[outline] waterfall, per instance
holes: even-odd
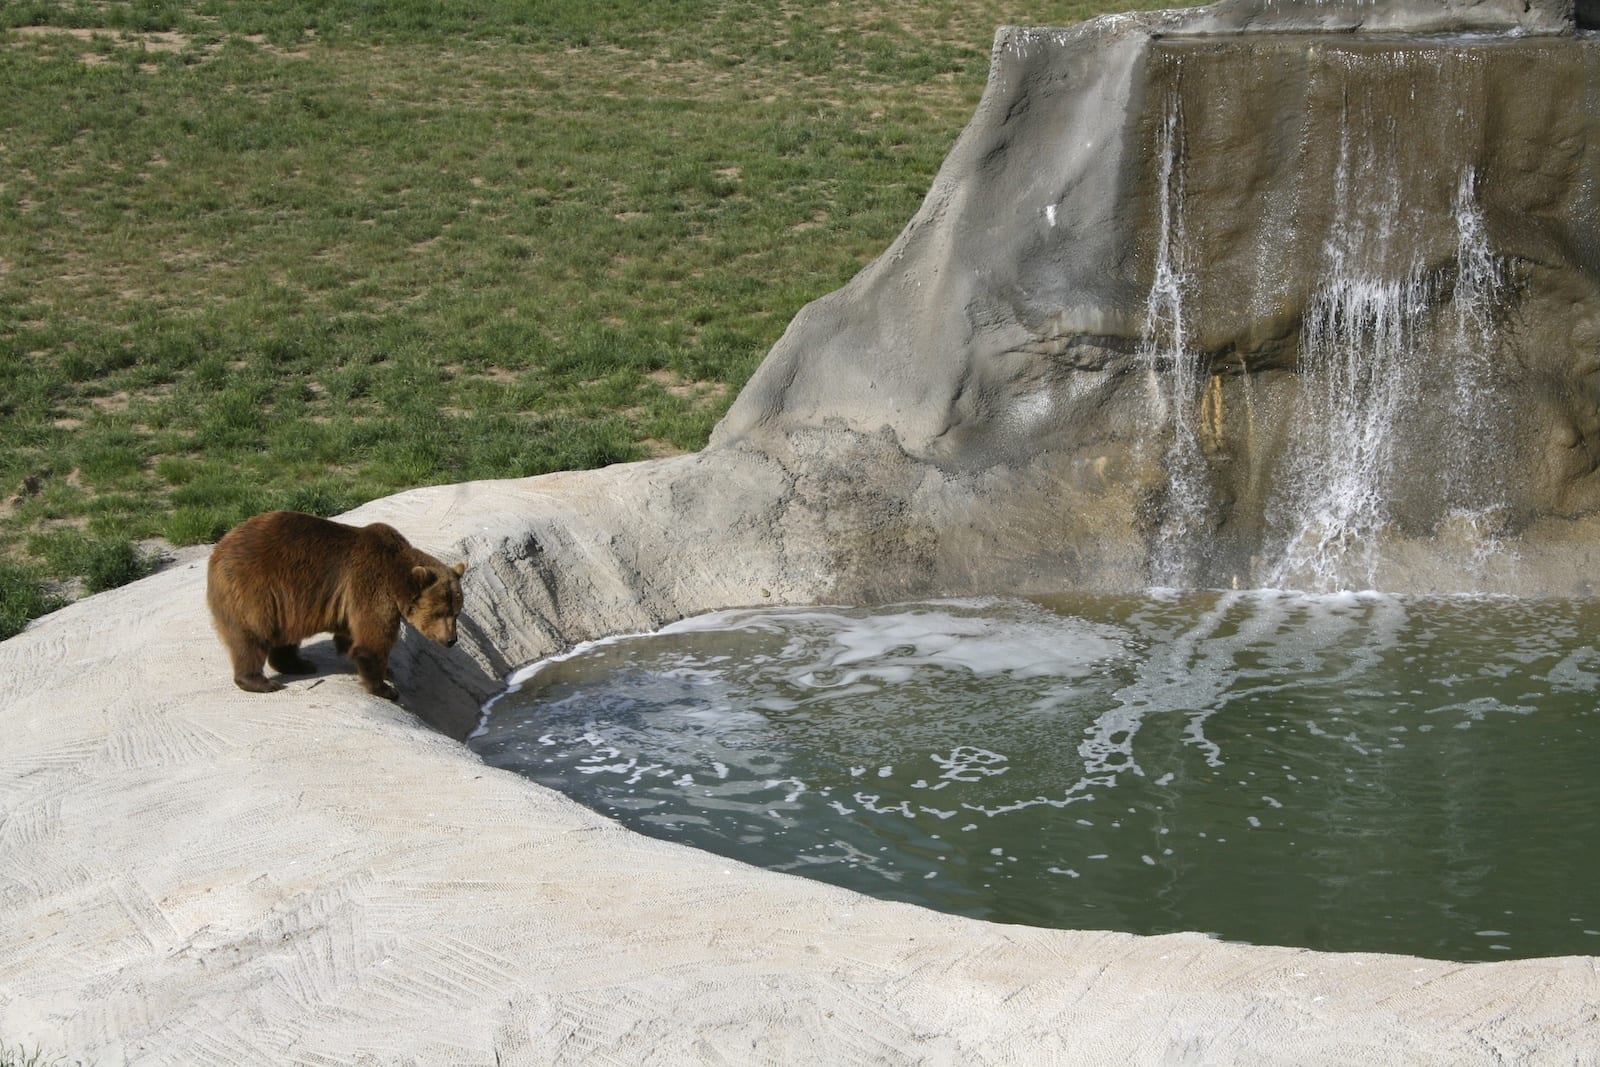
[[[1454,203],[1458,232],[1458,248],[1453,300],[1456,317],[1452,348],[1456,357],[1455,385],[1449,427],[1455,435],[1449,453],[1453,461],[1445,467],[1451,518],[1477,533],[1474,564],[1483,565],[1491,555],[1507,553],[1500,535],[1506,511],[1503,465],[1490,462],[1491,451],[1507,440],[1510,432],[1505,405],[1495,400],[1499,377],[1495,356],[1499,343],[1500,316],[1510,294],[1509,268],[1489,244],[1484,217],[1476,195],[1476,175],[1472,168],[1464,169]]]
[[[1331,270],[1318,286],[1301,331],[1301,390],[1288,462],[1291,474],[1272,510],[1285,537],[1265,584],[1321,591],[1378,586],[1384,538],[1402,520],[1395,503],[1403,497],[1426,499],[1438,521],[1425,535],[1467,539],[1462,565],[1482,566],[1501,545],[1498,536],[1504,494],[1493,458],[1505,434],[1494,404],[1496,317],[1507,284],[1505,267],[1489,246],[1471,167],[1462,170],[1453,202],[1458,248],[1453,266],[1427,272],[1419,261],[1401,278],[1389,278],[1355,266],[1354,247],[1371,236],[1360,224],[1362,213],[1339,214],[1357,221],[1337,235],[1329,256]],[[1401,216],[1400,186],[1388,180],[1378,183],[1390,192],[1380,211],[1385,220]],[[1420,454],[1432,456],[1428,464],[1402,461]],[[1335,188],[1348,190],[1343,173]],[[1447,302],[1452,314],[1438,313]]]
[[[1200,357],[1188,341],[1185,294],[1192,283],[1186,260],[1187,252],[1184,227],[1184,193],[1182,112],[1178,94],[1171,96],[1158,137],[1160,225],[1153,280],[1146,303],[1145,325],[1139,344],[1139,361],[1146,373],[1152,423],[1168,435],[1162,461],[1167,474],[1167,489],[1151,549],[1151,578],[1154,585],[1183,586],[1192,585],[1203,533],[1212,509],[1209,476],[1198,430],[1197,412],[1204,373]]]
[[[1273,507],[1277,524],[1289,532],[1267,585],[1318,589],[1375,585],[1379,534],[1389,524],[1397,432],[1421,386],[1415,354],[1420,331],[1432,298],[1432,281],[1415,261],[1401,278],[1384,277],[1381,266],[1394,258],[1391,248],[1402,209],[1402,188],[1394,155],[1352,126],[1348,102],[1341,126],[1338,166],[1334,181],[1335,218],[1341,221],[1325,241],[1326,275],[1317,283],[1300,333],[1301,391],[1293,425],[1286,491]]]
[[[1511,272],[1490,241],[1476,169],[1455,146],[1472,143],[1472,118],[1455,93],[1481,74],[1470,56],[1446,49],[1367,55],[1329,53],[1307,95],[1307,123],[1337,122],[1337,157],[1300,157],[1302,195],[1331,200],[1331,222],[1308,249],[1305,288],[1293,358],[1294,388],[1275,394],[1288,411],[1281,446],[1274,454],[1254,454],[1254,442],[1225,440],[1220,404],[1224,391],[1252,406],[1251,374],[1219,379],[1200,340],[1202,315],[1230,313],[1259,282],[1207,261],[1206,204],[1193,202],[1188,139],[1218,137],[1214,119],[1196,135],[1186,127],[1182,67],[1176,55],[1151,148],[1159,225],[1137,361],[1147,380],[1145,447],[1157,450],[1166,481],[1146,524],[1152,585],[1183,587],[1239,583],[1322,592],[1380,587],[1386,547],[1405,539],[1429,539],[1461,574],[1507,560],[1505,454],[1512,436],[1504,405],[1503,313],[1513,295]],[[1257,269],[1270,274],[1275,255],[1288,259],[1301,235],[1290,218],[1260,249]],[[1402,125],[1392,108],[1393,85],[1422,85],[1431,105]],[[1240,536],[1254,539],[1247,553],[1220,557]],[[1441,176],[1437,160],[1462,159]],[[1249,353],[1229,357],[1251,371]]]

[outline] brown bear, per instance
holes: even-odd
[[[388,660],[403,618],[429,639],[450,647],[456,641],[456,621],[462,606],[460,580],[465,564],[447,565],[410,545],[396,529],[380,522],[357,528],[295,511],[274,511],[254,516],[226,533],[209,559],[207,598],[216,629],[232,658],[235,684],[249,692],[273,692],[284,686],[262,672],[266,662],[282,674],[307,674],[316,668],[299,654],[299,642],[317,633],[332,632],[337,650],[352,660],[367,691],[394,701],[399,695],[389,678]]]

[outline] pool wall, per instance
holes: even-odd
[[[688,464],[733,480],[739,472],[707,457],[511,482],[434,487],[371,503],[351,518],[388,520],[448,558],[468,558],[468,627],[464,644],[444,654],[408,638],[395,653],[405,708],[368,696],[323,640],[310,651],[327,672],[267,696],[236,691],[205,614],[202,561],[69,606],[0,646],[0,717],[6,724],[0,857],[7,922],[0,925],[0,1034],[92,1063],[756,1063],[1589,1062],[1600,1045],[1596,961],[1586,957],[1473,964],[1222,944],[1194,934],[1153,937],[995,925],[933,913],[754,868],[628,832],[562,796],[485,765],[407,710],[468,709],[497,682],[498,665],[606,631],[646,628],[668,614],[744,598],[776,575],[796,593],[830,578],[802,548],[759,539],[755,557],[676,552],[672,542],[592,541],[589,525],[616,509],[645,512]],[[660,556],[681,561],[644,578],[635,563]],[[496,645],[502,627],[526,634]]]

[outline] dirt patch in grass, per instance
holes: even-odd
[[[695,401],[703,406],[721,400],[729,394],[729,388],[726,383],[711,381],[692,381],[684,378],[676,372],[669,369],[661,369],[649,373],[646,377],[665,392],[672,396],[682,399]]]
[[[150,53],[180,53],[190,48],[194,43],[192,38],[182,33],[161,31],[151,32],[126,31],[110,28],[65,27],[49,26],[25,26],[12,28],[8,32],[24,40],[47,40],[55,38],[67,38],[81,45],[78,58],[81,63],[92,66],[111,62],[116,51],[135,50]],[[216,51],[213,46],[205,51]]]
[[[7,33],[17,35],[15,45],[62,38],[72,41],[79,50],[78,60],[88,66],[107,64],[124,51],[175,55],[187,54],[193,62],[203,63],[212,60],[225,45],[227,38],[222,34],[200,36],[175,30],[140,31],[106,26],[98,27],[32,25],[0,30],[0,37]],[[275,44],[264,34],[247,34],[238,38],[264,53],[284,59],[305,59],[311,55],[310,47],[316,40],[316,30],[307,28],[303,34],[308,43],[300,47],[286,48]],[[158,69],[152,65],[140,67],[148,74]]]

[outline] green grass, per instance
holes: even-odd
[[[50,593],[45,583],[45,576],[42,568],[28,561],[0,559],[0,640],[18,632],[32,619],[60,607],[63,602],[60,597]]]
[[[0,488],[0,552],[8,585],[39,575],[135,574],[125,546],[144,537],[203,543],[254,512],[283,505],[328,514],[409,487],[479,478],[521,476],[695,450],[797,309],[842,284],[887,246],[912,215],[981,93],[994,27],[1007,22],[1070,24],[1095,12],[1093,5],[946,0],[771,4],[754,0],[387,0],[15,0],[0,7]],[[36,614],[39,591],[7,600]]]

